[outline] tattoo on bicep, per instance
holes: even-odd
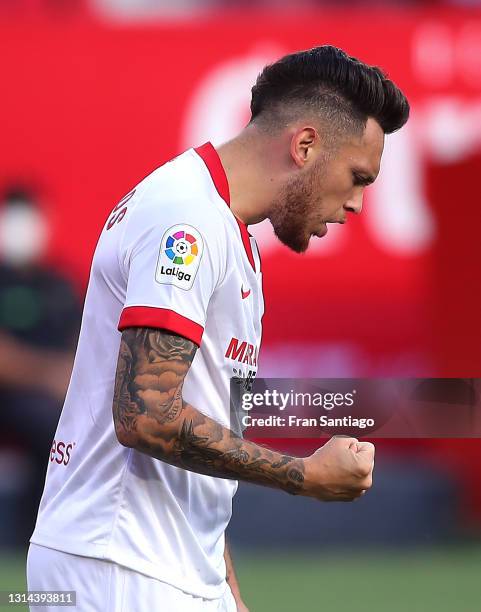
[[[182,384],[195,354],[197,346],[186,338],[155,329],[145,328],[131,328],[124,331],[122,335],[115,383],[113,409],[116,428],[128,433],[135,433],[139,415],[146,415],[160,424],[164,424],[177,420],[183,408],[182,395]]]

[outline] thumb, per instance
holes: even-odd
[[[375,448],[373,444],[368,442],[359,442],[357,446],[356,459],[364,465],[370,466],[371,471],[374,466]]]
[[[357,452],[360,453],[365,453],[370,455],[374,458],[375,452],[375,447],[372,443],[368,442],[358,442],[357,445]]]
[[[346,440],[348,443],[348,449],[355,453],[359,452],[359,446],[361,443],[355,438],[350,438]]]
[[[358,440],[355,438],[350,436],[340,435],[335,435],[331,438],[330,442],[336,442],[334,443],[340,444],[350,449],[355,450],[354,446],[358,444]]]

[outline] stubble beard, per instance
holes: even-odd
[[[315,179],[319,170],[315,168],[308,174],[291,179],[280,192],[275,204],[272,208],[269,217],[276,236],[285,245],[297,253],[302,253],[307,250],[311,236],[309,228],[309,221],[313,205],[313,192]]]

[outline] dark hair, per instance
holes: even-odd
[[[296,108],[303,107],[317,113],[336,127],[346,130],[355,130],[364,129],[368,116],[374,118],[386,133],[391,133],[402,127],[409,118],[409,104],[403,93],[384,73],[380,68],[368,65],[353,57],[348,56],[344,51],[334,46],[325,45],[287,55],[274,63],[266,66],[258,77],[252,90],[251,111],[251,122],[260,122],[267,121],[271,124],[282,118],[288,108]]]

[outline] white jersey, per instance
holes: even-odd
[[[62,551],[112,561],[205,598],[218,598],[225,588],[224,531],[230,518],[237,482],[189,472],[120,445],[115,434],[112,415],[113,392],[121,330],[130,327],[150,327],[170,330],[200,345],[184,383],[183,399],[225,426],[230,427],[229,400],[230,379],[234,376],[252,377],[256,374],[263,305],[260,260],[255,241],[229,208],[229,186],[219,157],[210,142],[197,149],[188,151],[151,173],[115,207],[105,226],[95,252],[72,377],[49,458],[46,482],[32,542]]]

